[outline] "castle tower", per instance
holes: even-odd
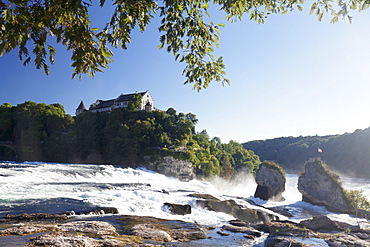
[[[85,106],[83,100],[81,100],[81,102],[76,110],[75,115],[76,113],[76,116],[85,111],[87,111],[86,107]]]

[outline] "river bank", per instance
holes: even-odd
[[[81,216],[75,217],[53,214],[38,214],[9,215],[0,220],[0,245],[5,247],[26,246],[79,246],[84,247],[107,246],[207,246],[264,246],[268,247],[279,246],[350,246],[365,247],[370,246],[370,230],[353,225],[333,220],[326,216],[316,216],[312,219],[297,223],[290,221],[278,221],[259,223],[250,223],[238,220],[233,220],[220,227],[204,226],[198,224],[175,220],[169,220],[146,216],[120,215]]]

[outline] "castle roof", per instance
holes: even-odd
[[[142,96],[147,92],[141,92],[139,93],[123,94],[122,94],[115,99],[115,102],[121,102],[130,101],[132,96],[134,96],[136,94],[140,94]]]
[[[148,91],[144,92],[127,94],[122,94],[116,98],[115,99],[105,100],[97,100],[97,104],[94,105],[96,106],[91,107],[90,110],[99,109],[103,108],[110,107],[116,102],[126,102],[131,100],[132,96],[136,95],[137,94],[141,94],[139,95],[144,96]]]
[[[87,109],[84,104],[83,100],[81,100],[81,102],[78,107],[77,110],[87,110]]]
[[[90,108],[92,109],[89,110],[95,109],[99,109],[109,107],[113,105],[114,103],[114,99],[110,100],[105,100],[107,101],[102,100],[98,100],[99,102],[100,103]]]

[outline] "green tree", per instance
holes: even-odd
[[[142,101],[142,96],[139,94],[137,93],[133,95],[130,100],[128,106],[127,110],[130,111],[137,111],[141,109]]]
[[[13,136],[14,108],[10,103],[5,103],[1,105],[0,106],[0,120],[1,118],[0,125],[0,141],[11,141]]]
[[[89,11],[93,5],[98,5],[102,8],[107,7],[106,0],[102,0],[98,2],[78,0],[71,1],[61,0],[9,0],[0,2],[0,56],[18,48],[19,56],[25,65],[31,62],[31,56],[37,69],[43,69],[45,73],[49,73],[49,65],[54,64],[54,57],[56,50],[52,44],[55,42],[63,45],[72,52],[73,77],[78,76],[80,79],[83,73],[93,77],[96,72],[102,72],[113,59],[112,47],[127,48],[132,30],[138,28],[142,33],[155,16],[161,19],[159,29],[161,33],[159,47],[163,48],[174,56],[177,61],[186,64],[183,73],[186,78],[185,83],[192,83],[198,91],[208,86],[211,81],[216,81],[224,84],[229,82],[225,76],[223,58],[213,56],[214,48],[218,46],[219,27],[224,24],[215,24],[204,17],[210,16],[209,10],[217,8],[226,13],[228,20],[242,19],[243,15],[247,14],[251,20],[263,23],[265,18],[271,14],[283,14],[296,9],[301,10],[305,0],[284,0],[274,1],[250,0],[246,1],[238,0],[233,1],[227,0],[200,0],[178,1],[166,0],[158,2],[153,0],[121,1],[113,1],[113,15],[107,18],[106,24],[99,28],[95,28],[90,20]],[[333,17],[332,22],[336,22],[340,17],[346,17],[350,19],[349,10],[363,10],[369,7],[368,2],[359,0],[339,1],[335,4],[328,0],[317,0],[312,3],[311,10],[321,20],[325,12],[329,12]]]
[[[53,142],[56,137],[60,135],[61,132],[66,126],[70,120],[66,116],[63,105],[57,104],[48,105],[43,103],[36,103],[31,101],[27,101],[17,105],[14,115],[14,136],[18,149],[18,153],[22,159],[31,160],[42,160],[45,158],[46,146],[49,142]]]

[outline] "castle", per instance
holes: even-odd
[[[138,93],[138,92],[130,94],[122,94],[117,97],[118,98],[107,100],[96,100],[96,102],[91,105],[89,110],[85,107],[83,100],[81,102],[76,110],[76,116],[80,114],[85,111],[90,111],[94,113],[110,113],[113,109],[118,108],[122,108],[126,109],[128,106],[131,99],[133,95],[139,94],[142,96],[141,107],[140,105],[139,110],[150,111],[154,109],[154,101],[148,90],[146,92],[142,92]]]

